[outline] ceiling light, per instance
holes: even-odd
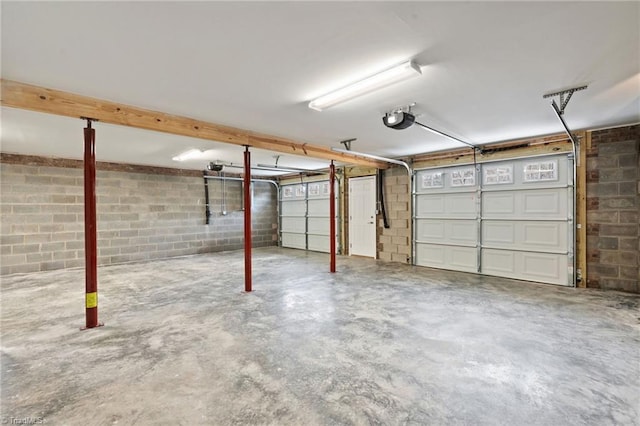
[[[415,120],[415,116],[411,113],[400,111],[396,111],[398,112],[387,113],[383,118],[384,125],[390,128],[399,130],[407,128],[414,124]]]
[[[191,149],[189,150],[184,152],[172,158],[173,161],[184,161],[193,159],[200,158],[204,152],[203,152],[198,149]]]
[[[283,166],[277,165],[261,164],[257,164],[257,166],[263,168],[268,169],[272,169],[275,171],[279,171],[300,172],[312,172],[316,170],[293,167]]]
[[[409,61],[359,81],[313,100],[308,104],[309,108],[319,111],[368,93],[421,74],[420,67],[413,62]]]

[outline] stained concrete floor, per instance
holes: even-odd
[[[84,270],[57,271],[2,278],[2,370],[2,420],[42,419],[52,425],[201,425],[254,424],[301,425],[392,425],[409,424],[530,425],[638,424],[640,417],[640,296],[619,293],[571,289],[352,258],[339,258],[337,275],[328,274],[328,255],[275,248],[255,250],[253,294],[243,293],[243,252],[231,252],[100,268],[100,316],[107,326],[82,332]]]

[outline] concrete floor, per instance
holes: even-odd
[[[243,252],[232,252],[100,268],[100,317],[107,326],[83,332],[84,270],[66,270],[2,278],[2,420],[43,418],[50,425],[166,424],[391,425],[403,424],[578,425],[638,424],[640,420],[640,295],[571,289],[352,258],[339,258],[337,275],[328,274],[328,255],[267,247],[254,252],[254,293],[243,294]]]

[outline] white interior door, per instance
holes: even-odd
[[[358,178],[349,178],[349,254],[376,258],[377,253],[376,240],[376,183],[375,176],[369,176]]]

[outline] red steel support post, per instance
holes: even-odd
[[[252,260],[251,251],[252,247],[251,228],[251,166],[249,146],[245,146],[244,159],[244,229],[245,251],[245,292],[252,292]]]
[[[86,272],[85,289],[86,323],[86,328],[93,328],[102,325],[98,322],[97,279],[97,230],[96,207],[96,196],[95,192],[96,180],[95,139],[95,130],[91,126],[91,120],[87,118],[87,126],[84,130],[84,208],[85,230],[85,268]]]
[[[335,168],[334,163],[332,160],[329,168],[330,180],[330,204],[329,208],[330,224],[330,272],[335,274],[336,270],[336,222],[335,218],[336,214],[335,209]]]

